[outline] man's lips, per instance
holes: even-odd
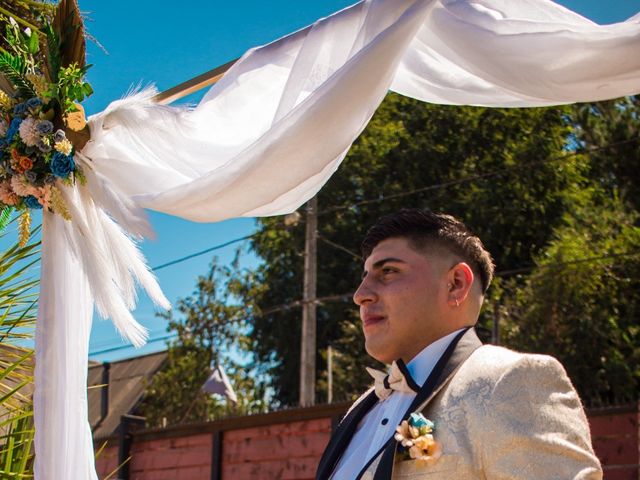
[[[385,320],[385,317],[381,315],[366,315],[364,316],[363,317],[363,323],[364,327],[367,327],[381,322]]]

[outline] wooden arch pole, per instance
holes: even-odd
[[[180,99],[190,94],[215,84],[239,59],[235,59],[211,70],[195,77],[165,91],[158,93],[154,98],[154,102],[161,104],[168,104]]]

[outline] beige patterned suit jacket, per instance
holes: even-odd
[[[395,456],[392,479],[426,479],[551,480],[577,479],[586,480],[602,479],[600,464],[592,449],[589,428],[579,397],[559,362],[550,356],[517,353],[501,347],[472,345],[477,338],[471,329],[463,336],[445,370],[440,385],[417,409],[436,424],[434,436],[441,445],[443,454],[433,465],[423,466],[412,460],[401,460],[400,455]],[[373,480],[382,453],[359,478]]]

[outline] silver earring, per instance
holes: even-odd
[[[459,307],[459,302],[458,298],[455,299],[456,307]]]

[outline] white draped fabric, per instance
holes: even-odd
[[[136,344],[143,343],[145,332],[128,313],[135,303],[134,282],[141,283],[160,306],[168,303],[126,233],[135,238],[150,234],[142,208],[149,208],[205,223],[240,216],[266,216],[291,212],[313,196],[336,170],[350,146],[367,123],[389,89],[427,102],[512,107],[536,106],[606,99],[640,92],[640,15],[618,24],[600,26],[548,0],[366,0],[271,44],[248,51],[194,109],[166,107],[152,104],[150,89],[112,103],[105,111],[90,118],[91,139],[78,158],[89,175],[89,184],[63,190],[74,219],[70,224],[45,213],[42,280],[36,344],[36,479],[96,479],[86,415],[86,359],[93,298],[100,313],[112,318],[122,335]]]

